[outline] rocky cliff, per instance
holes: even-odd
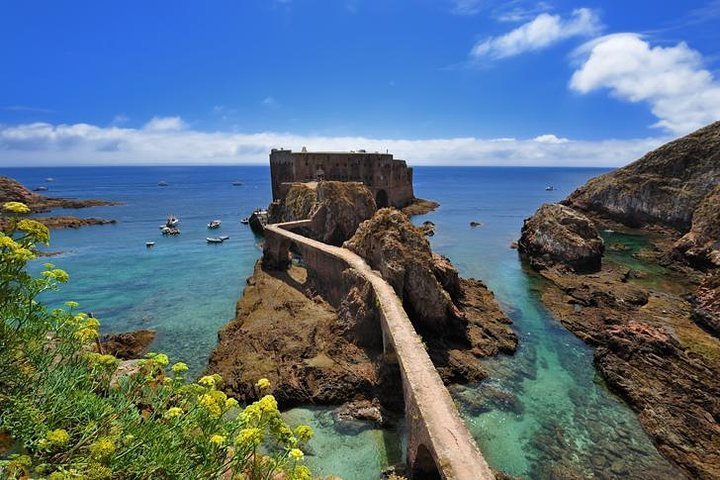
[[[720,121],[649,153],[631,165],[591,180],[565,200],[562,219],[584,214],[601,228],[611,228],[635,235],[652,232],[647,238],[651,248],[635,252],[629,260],[617,255],[600,260],[598,252],[591,257],[598,268],[591,275],[574,268],[577,258],[584,258],[583,242],[597,238],[597,229],[588,227],[578,239],[572,236],[552,212],[561,212],[553,206],[543,206],[525,225],[520,247],[547,281],[543,287],[543,301],[568,329],[595,347],[595,363],[610,387],[621,395],[635,411],[660,452],[685,470],[691,479],[720,479],[720,341],[720,191]],[[611,247],[617,251],[627,251],[633,248],[620,242]],[[554,265],[547,266],[547,257],[554,258]]]
[[[285,198],[282,202],[273,202],[269,209],[269,223],[276,223],[308,219],[312,219],[313,223],[311,229],[306,234],[312,238],[334,245],[339,245],[353,235],[361,222],[371,217],[376,210],[375,200],[369,189],[361,183],[354,182],[323,181],[318,182],[301,183],[293,184]]]
[[[690,229],[694,212],[702,202],[720,182],[720,122],[716,122],[691,134],[671,142],[649,153],[630,165],[593,179],[570,195],[564,203],[577,209],[605,216],[631,227],[654,225],[672,228],[684,234]]]

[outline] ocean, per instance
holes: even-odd
[[[522,221],[543,203],[560,200],[589,179],[607,170],[575,168],[504,168],[419,167],[415,169],[415,195],[436,201],[442,206],[434,212],[414,219],[417,224],[429,219],[436,224],[436,235],[430,239],[434,250],[450,258],[462,275],[481,279],[492,289],[519,333],[520,347],[515,356],[503,356],[483,361],[491,375],[486,382],[451,389],[462,414],[491,466],[524,479],[556,478],[573,470],[585,478],[671,478],[678,472],[659,455],[630,409],[607,389],[593,367],[591,350],[559,324],[538,300],[539,278],[524,268],[510,244],[519,237]],[[30,186],[49,185],[48,195],[120,201],[122,205],[51,213],[117,219],[118,224],[52,231],[50,250],[63,252],[31,266],[38,271],[47,260],[70,272],[71,282],[44,299],[53,305],[72,299],[100,319],[105,333],[150,328],[159,332],[152,349],[188,363],[194,375],[201,373],[215,343],[218,329],[233,317],[235,304],[261,252],[258,238],[239,220],[270,201],[269,167],[70,167],[66,168],[5,168],[0,172]],[[308,406],[286,412],[287,420],[312,424],[316,431],[307,460],[317,475],[335,474],[346,480],[375,479],[382,468],[403,458],[403,425],[393,430],[378,430],[367,424],[335,425],[329,408]],[[223,245],[206,244],[207,223],[216,218],[223,222],[218,234],[231,236]],[[163,237],[158,228],[170,214],[180,217],[181,236]],[[628,238],[635,246],[642,246],[642,239]],[[155,248],[146,249],[145,241],[156,241]],[[480,227],[470,228],[469,221],[482,222]],[[45,177],[55,177],[55,182],[45,184]],[[157,186],[162,179],[168,187]],[[237,179],[243,186],[231,185]]]

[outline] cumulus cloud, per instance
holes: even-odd
[[[501,36],[488,38],[475,44],[470,53],[471,58],[478,60],[483,59],[500,59],[515,56],[526,52],[542,50],[571,37],[596,35],[603,29],[597,12],[587,8],[581,8],[573,11],[569,18],[564,19],[559,15],[552,15],[544,12],[532,20]]]
[[[528,166],[554,165],[559,166],[617,166],[628,163],[667,140],[658,138],[629,140],[578,141],[547,134],[528,139],[501,138],[485,139],[472,137],[411,140],[407,139],[377,139],[362,137],[336,137],[268,132],[253,133],[203,132],[190,129],[163,129],[104,127],[86,124],[64,124],[35,123],[0,127],[0,166],[66,165],[231,164],[267,164],[270,149],[281,147],[298,150],[303,146],[316,150],[355,150],[363,148],[371,152],[388,150],[413,165],[505,165]]]
[[[570,79],[570,88],[583,94],[600,89],[609,89],[612,96],[632,102],[645,102],[650,104],[652,113],[660,120],[653,125],[676,134],[683,134],[716,120],[720,119],[720,85],[710,72],[702,67],[702,55],[683,42],[671,47],[652,46],[638,34],[626,33],[606,36],[587,43],[575,53],[583,60]]]
[[[186,129],[186,125],[180,117],[175,116],[173,117],[153,117],[146,125],[145,123],[144,129],[148,131],[174,131]]]

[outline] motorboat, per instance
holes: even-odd
[[[224,241],[224,239],[220,237],[206,237],[206,239],[207,243],[218,244],[223,243]]]
[[[547,186],[545,189],[545,191],[554,191],[555,189],[555,187],[553,186]]]
[[[33,188],[33,191],[47,191],[48,189],[48,187],[46,186],[38,186]]]
[[[240,181],[236,180],[237,181],[233,181],[232,184],[234,186],[241,186],[244,184]]]
[[[170,227],[177,227],[179,223],[179,219],[173,215],[169,215],[167,219],[165,226]]]
[[[216,237],[222,240],[223,241],[227,240],[231,237],[229,236],[218,236],[220,237]]]
[[[245,225],[249,224],[249,217],[244,217],[240,222]]]
[[[151,241],[147,241],[146,243],[146,247],[149,248],[154,247],[155,243],[156,242]]]
[[[53,182],[56,180],[52,177],[48,177],[44,180],[47,182]]]
[[[216,229],[220,227],[221,225],[221,220],[215,219],[217,220],[213,220],[208,224],[208,228],[211,229]]]
[[[175,227],[163,226],[161,232],[164,235],[178,235],[181,233],[180,232],[179,228]]]
[[[169,185],[170,184],[166,181],[162,180],[158,182],[158,186],[165,187]]]

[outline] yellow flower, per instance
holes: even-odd
[[[3,234],[0,234],[0,247],[7,248],[14,251],[15,250],[21,247],[20,246],[20,245],[11,238],[10,237]]]
[[[88,327],[77,330],[74,335],[77,339],[84,343],[88,342],[97,338],[98,337],[98,333],[96,329]]]
[[[277,401],[275,399],[272,395],[266,395],[257,402],[258,406],[262,412],[269,412],[274,411],[278,409]]]
[[[287,478],[290,480],[312,480],[312,475],[310,470],[307,466],[303,465],[296,465],[292,470]]]
[[[24,204],[20,202],[5,202],[3,205],[3,210],[7,212],[21,214],[29,213],[30,209]]]
[[[266,378],[260,378],[256,384],[256,386],[260,389],[266,389],[270,387],[271,385],[270,381]]]
[[[167,418],[173,418],[181,416],[183,414],[183,410],[181,408],[177,407],[172,407],[166,411],[164,415]]]
[[[258,428],[247,428],[241,430],[235,440],[238,446],[250,446],[255,447],[259,446],[262,442],[264,437],[262,430]]]
[[[225,401],[225,408],[226,410],[230,410],[238,406],[238,402],[236,399],[232,398],[227,398]]]
[[[68,307],[72,309],[77,308],[79,305],[79,303],[74,301],[68,301],[64,304]],[[51,264],[45,264],[51,266],[48,268],[52,268],[55,266]]]
[[[214,444],[219,446],[224,444],[226,440],[226,437],[222,435],[217,434],[210,436],[210,443]]]
[[[205,376],[201,377],[198,381],[199,384],[203,386],[211,388],[215,387],[218,382],[220,381],[221,377],[216,374],[212,374],[214,375]]]
[[[294,448],[289,451],[289,456],[295,460],[295,461],[299,461],[303,460],[304,456],[304,454],[301,450],[297,448]]]
[[[296,429],[295,433],[299,441],[307,441],[313,437],[314,433],[311,427],[306,425],[299,425]]]
[[[60,283],[64,283],[69,280],[69,276],[64,270],[60,269],[50,269],[42,272],[42,275],[47,278],[56,280]]]
[[[66,445],[70,441],[70,436],[66,430],[62,429],[57,429],[52,431],[51,431],[46,434],[46,439],[51,446],[62,447]]]
[[[223,413],[221,407],[214,396],[210,394],[204,394],[199,398],[198,402],[211,416],[215,417],[219,417]],[[224,406],[224,399],[222,404]]]
[[[17,224],[17,229],[24,232],[34,241],[39,243],[48,244],[49,240],[49,231],[47,227],[39,222],[29,219],[23,219]]]
[[[182,362],[176,362],[171,368],[174,373],[179,374],[188,371],[188,365]]]
[[[96,458],[101,459],[106,458],[110,456],[115,452],[116,448],[114,441],[111,438],[104,437],[97,440],[97,441],[90,445],[89,450],[92,456]]]
[[[152,359],[160,365],[163,366],[167,365],[169,362],[169,360],[166,354],[158,354]]]

